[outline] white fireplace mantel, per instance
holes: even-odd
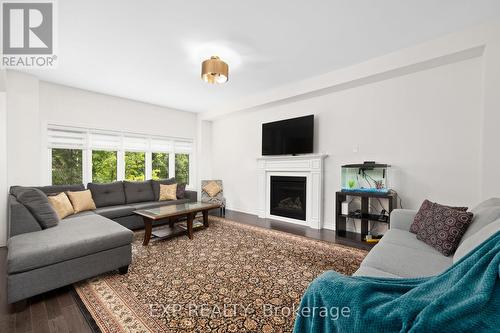
[[[269,218],[304,225],[316,229],[321,229],[323,222],[323,160],[329,155],[321,154],[313,154],[309,155],[287,156],[265,156],[257,159],[258,163],[259,210],[258,215],[262,218]],[[287,218],[270,214],[270,176],[297,176],[306,177],[306,221]]]

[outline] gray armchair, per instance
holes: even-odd
[[[223,193],[223,185],[222,180],[202,180],[201,187],[201,202],[206,203],[213,203],[221,205],[220,212],[221,216],[225,216],[225,212],[226,200]],[[217,183],[221,189],[221,191],[215,196],[210,196],[204,189],[204,188],[209,182],[213,181]]]

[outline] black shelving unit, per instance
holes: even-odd
[[[369,202],[370,199],[388,199],[388,213],[390,214],[393,209],[397,208],[397,194],[394,190],[387,193],[366,192],[348,191],[338,191],[336,194],[336,237],[340,240],[344,239],[349,243],[361,243],[363,248],[375,246],[375,243],[368,243],[364,241],[365,237],[368,233],[369,229],[369,222],[373,222],[386,223],[390,229],[390,217],[370,213],[369,208],[370,207]],[[347,215],[343,215],[341,212],[341,208],[342,202],[347,201],[349,197],[361,197],[361,211],[358,215],[351,212]],[[356,233],[347,231],[347,219],[356,219],[361,220],[361,233]]]

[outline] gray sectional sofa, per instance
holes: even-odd
[[[132,213],[135,210],[197,201],[197,191],[186,191],[183,199],[159,202],[159,182],[150,181],[144,182],[117,182],[106,184],[87,184],[97,208],[93,211],[87,211],[72,215],[60,221],[56,226],[44,229],[40,225],[32,211],[18,200],[19,187],[12,187],[9,197],[9,216],[7,272],[8,302],[12,303],[24,300],[32,296],[106,272],[118,269],[125,274],[131,261],[131,246],[133,235],[131,230],[143,227],[142,218]],[[35,187],[47,195],[68,191],[79,191],[85,189],[84,185],[72,185],[68,186],[57,186]],[[161,183],[172,183],[172,180],[166,180]]]
[[[471,224],[462,238],[459,246],[453,256],[447,257],[425,243],[417,239],[415,234],[409,232],[410,226],[417,212],[413,210],[396,209],[391,214],[391,229],[386,232],[381,240],[368,254],[355,274],[355,276],[389,277],[394,278],[410,278],[434,276],[440,274],[500,229],[500,198],[492,198],[483,202],[470,211],[475,215]]]

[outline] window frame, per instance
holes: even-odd
[[[168,178],[175,177],[175,154],[185,154],[189,155],[189,161],[188,170],[190,183],[185,186],[189,189],[193,189],[195,185],[194,170],[194,160],[195,143],[194,139],[157,136],[148,135],[136,133],[78,127],[61,125],[49,124],[47,127],[47,140],[48,162],[47,175],[49,183],[52,184],[52,149],[75,149],[82,150],[82,180],[84,184],[92,182],[92,151],[112,151],[117,153],[117,181],[123,181],[125,178],[125,152],[141,152],[145,153],[145,179],[148,180],[152,178],[152,153],[168,153]],[[60,142],[53,144],[50,135],[51,131],[65,131],[82,134],[81,143],[76,144]],[[101,134],[117,140],[106,146],[93,144],[92,136],[93,134],[97,136]],[[126,145],[126,138],[135,138],[140,140],[144,140],[145,145],[136,149]]]

